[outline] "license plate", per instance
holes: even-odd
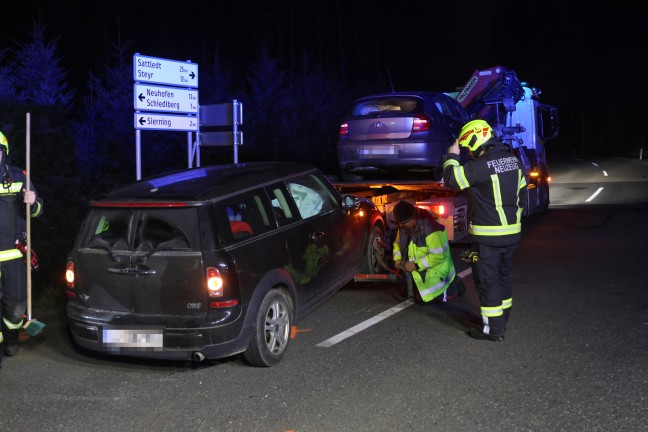
[[[384,157],[393,156],[397,154],[397,150],[396,146],[386,145],[382,145],[380,146],[368,146],[362,147],[358,149],[358,156],[367,158],[376,157]]]
[[[105,346],[111,348],[133,348],[147,350],[163,349],[163,332],[162,328],[139,328],[123,329],[103,328],[103,341]]]

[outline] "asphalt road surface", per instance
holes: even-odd
[[[472,340],[464,332],[479,322],[477,301],[470,272],[460,260],[455,260],[468,289],[468,296],[446,305],[412,305],[404,301],[394,285],[350,283],[297,325],[286,359],[273,368],[251,368],[239,357],[197,364],[105,357],[77,351],[69,341],[60,310],[39,310],[34,316],[48,325],[40,336],[22,341],[18,356],[5,359],[0,375],[0,431],[256,431],[279,432],[390,431],[648,431],[648,285],[645,274],[648,245],[648,163],[636,159],[611,159],[555,161],[552,165],[552,203],[548,212],[524,220],[524,235],[515,259],[513,308],[506,339],[500,343]],[[456,244],[453,249],[455,258],[466,245]]]

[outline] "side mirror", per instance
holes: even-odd
[[[538,115],[538,125],[540,138],[545,141],[555,139],[559,134],[559,118],[558,109],[554,107],[546,105],[539,106],[537,111]]]
[[[358,205],[358,200],[355,196],[349,195],[345,195],[343,198],[342,203],[342,207],[347,211],[355,209]]]

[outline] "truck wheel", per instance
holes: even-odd
[[[361,273],[370,274],[376,274],[381,273],[384,269],[380,263],[384,261],[385,249],[383,241],[383,228],[379,225],[374,225],[369,235],[369,240],[363,257]]]
[[[250,365],[268,367],[278,364],[284,356],[288,347],[291,324],[292,311],[289,303],[284,293],[277,288],[267,293],[260,305],[252,332],[249,348],[243,354],[244,358]]]
[[[550,201],[549,194],[549,186],[547,183],[543,183],[540,187],[538,193],[538,197],[539,201],[538,206],[538,213],[542,213],[546,212],[549,206]]]

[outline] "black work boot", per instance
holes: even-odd
[[[494,335],[483,333],[483,331],[479,329],[473,328],[472,327],[468,333],[469,336],[475,339],[482,340],[486,340],[494,342],[499,342],[504,340],[504,336],[503,334],[499,335]]]
[[[18,345],[17,343],[13,344],[9,344],[7,343],[4,348],[4,354],[9,357],[16,355],[18,351]]]
[[[14,331],[7,331],[3,332],[5,336],[4,339],[4,347],[3,351],[6,356],[10,357],[16,355],[18,351],[18,336],[19,330]]]

